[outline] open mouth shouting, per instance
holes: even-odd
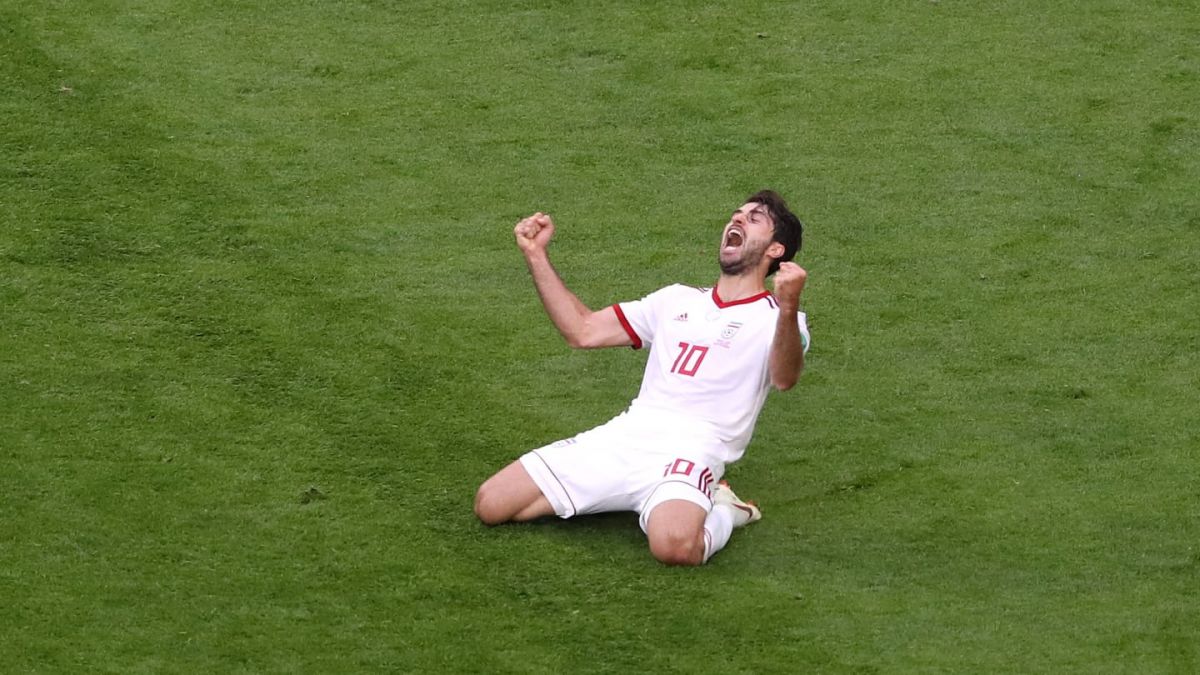
[[[734,275],[743,273],[753,265],[759,257],[757,245],[750,242],[746,231],[741,224],[730,224],[725,232],[717,258],[723,273]]]
[[[722,251],[733,252],[742,247],[745,242],[745,234],[740,226],[734,225],[729,228],[726,232],[722,246]]]

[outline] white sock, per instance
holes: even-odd
[[[728,543],[734,526],[734,507],[724,504],[715,504],[707,516],[704,524],[705,546],[703,561],[707,562],[711,557]]]

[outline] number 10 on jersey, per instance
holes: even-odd
[[[679,344],[680,351],[671,368],[671,372],[690,377],[694,377],[710,347],[693,345],[681,341]]]

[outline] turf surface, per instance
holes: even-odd
[[[1196,672],[1200,667],[1200,436],[1195,401],[1200,382],[1200,10],[1194,2],[478,2],[0,2],[0,598],[0,663],[15,672]],[[569,352],[544,317],[510,237],[513,222],[536,209],[552,212],[560,226],[552,256],[571,287],[592,306],[638,297],[669,282],[712,283],[719,227],[744,196],[766,185],[781,190],[809,225],[803,254],[813,349],[797,390],[770,398],[747,456],[728,475],[766,514],[703,569],[667,569],[653,562],[630,515],[485,529],[470,514],[476,484],[525,450],[608,419],[635,395],[644,355],[627,351]]]

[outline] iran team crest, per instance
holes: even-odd
[[[742,325],[740,322],[731,322],[721,331],[721,339],[728,340],[734,337]]]

